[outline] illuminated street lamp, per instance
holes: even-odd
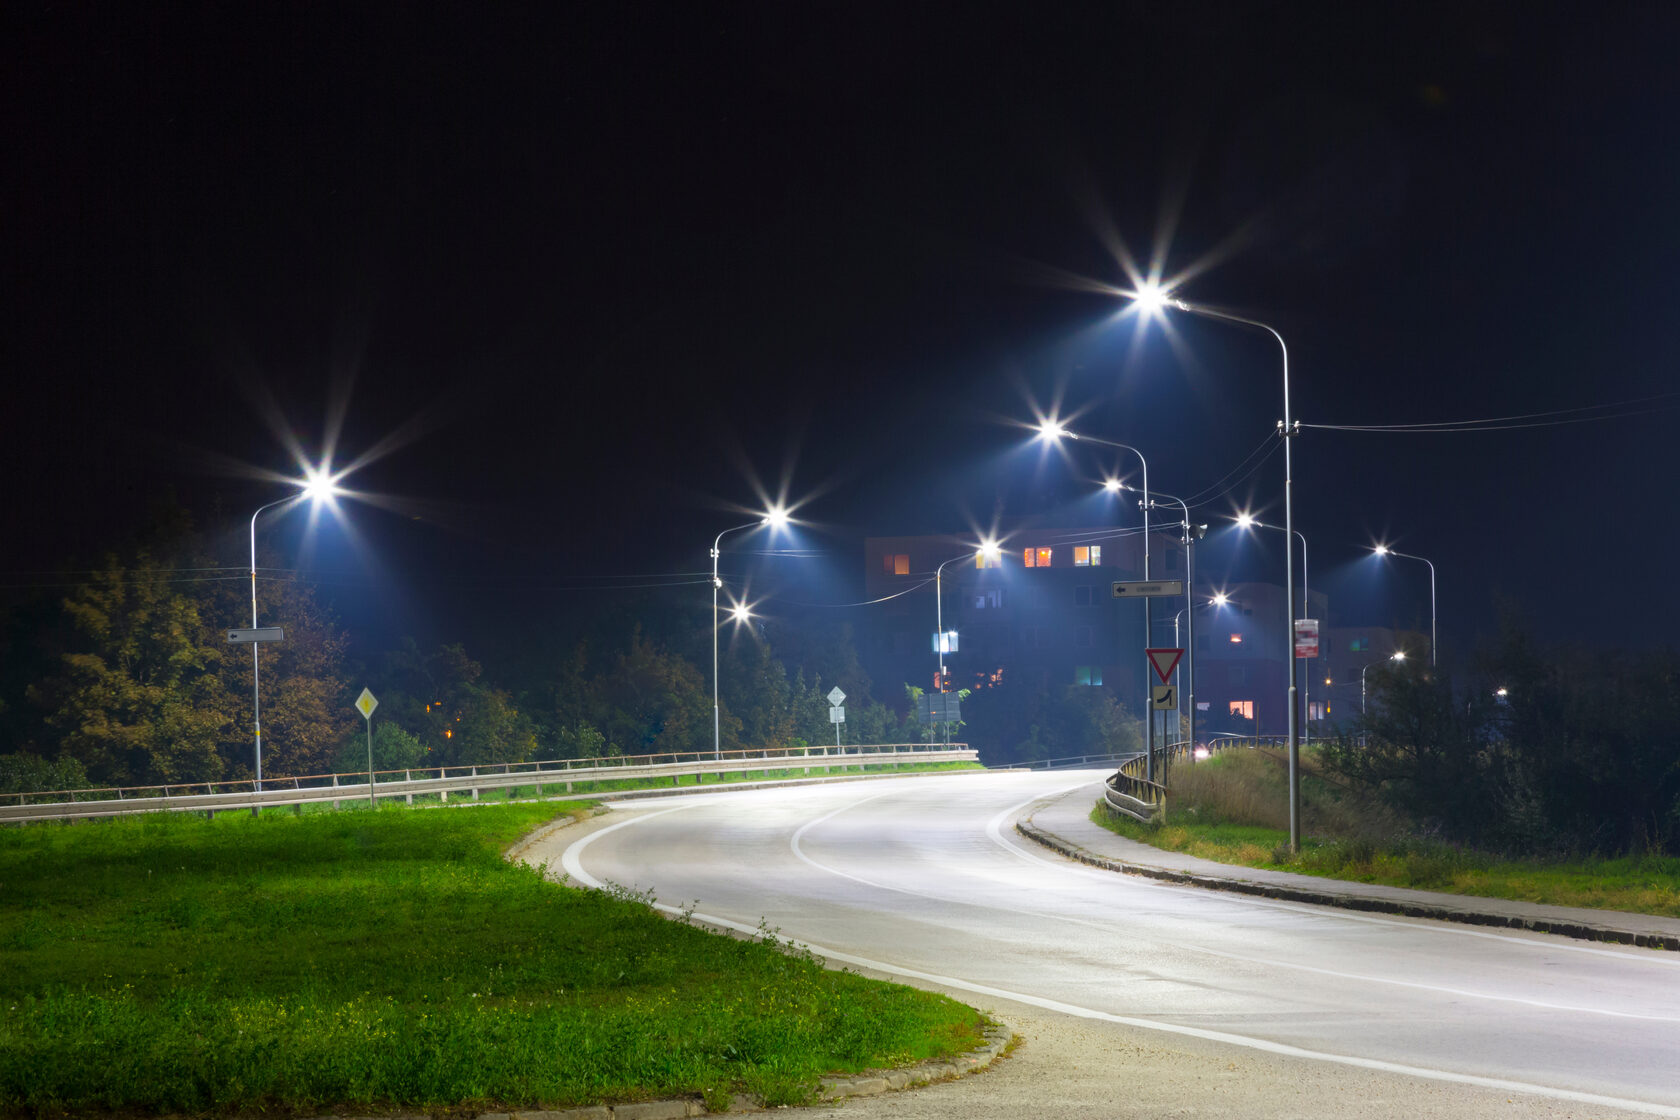
[[[1039,438],[1053,443],[1063,438],[1073,439],[1128,451],[1137,456],[1142,470],[1143,481],[1141,507],[1143,511],[1144,581],[1151,580],[1149,515],[1151,509],[1147,462],[1141,451],[1131,445],[1073,433],[1055,419],[1046,419],[1039,424]],[[1146,780],[1154,780],[1154,717],[1151,709],[1146,724]],[[1144,597],[1145,617],[1145,648],[1153,647],[1152,624],[1153,614],[1151,597]],[[1125,488],[1117,479],[1109,479],[1104,486],[1111,493],[1116,493]]]
[[[972,558],[979,563],[998,560],[1001,556],[1000,545],[994,538],[983,539],[975,551],[947,559],[936,566],[936,621],[935,652],[936,660],[935,691],[945,692],[943,684],[948,672],[944,657],[948,650],[947,636],[942,619],[942,569],[951,563]],[[941,721],[942,730],[948,733],[948,725]]]
[[[1373,663],[1369,663],[1361,668],[1361,710],[1362,716],[1367,712],[1366,673]],[[1396,663],[1404,662],[1407,656],[1404,650],[1400,650],[1391,655],[1389,661]]]
[[[1299,530],[1293,532],[1293,537],[1300,542],[1302,553],[1302,615],[1311,610],[1310,600],[1309,573],[1307,539]],[[1284,531],[1282,527],[1268,524],[1260,521],[1246,511],[1237,515],[1235,519],[1237,526],[1244,529],[1261,528]],[[1306,738],[1310,743],[1310,673],[1302,682],[1302,704],[1308,716]],[[1289,628],[1293,636],[1295,621],[1292,617],[1289,622]],[[1292,637],[1290,653],[1293,659],[1294,652]]]
[[[774,530],[785,527],[789,521],[789,513],[783,506],[772,506],[758,521],[728,528],[718,534],[710,553],[712,564],[712,652],[714,687],[714,759],[721,759],[721,745],[719,687],[718,634],[720,627],[718,593],[722,585],[719,571],[720,545],[724,536],[738,531],[768,526]],[[750,610],[744,603],[735,605],[731,610],[732,617],[739,623],[750,619]]]
[[[1396,556],[1418,560],[1428,565],[1430,574],[1431,598],[1431,667],[1437,665],[1436,594],[1435,569],[1433,563],[1425,558],[1395,550],[1384,544],[1379,544],[1372,547],[1372,552],[1379,557]]]
[[[334,475],[325,467],[306,467],[304,478],[289,481],[299,488],[297,492],[259,507],[252,515],[250,521],[250,575],[251,579],[252,629],[258,629],[257,575],[255,530],[258,515],[267,510],[307,501],[316,506],[343,493],[336,484],[340,475]],[[260,714],[260,642],[252,640],[253,662],[253,722],[255,741],[255,791],[262,790],[262,738]]]
[[[974,559],[978,563],[998,560],[1001,554],[999,543],[994,539],[988,538],[981,541],[975,551],[950,558],[936,566],[936,576],[936,689],[944,691],[938,682],[947,672],[943,654],[950,652],[946,647],[946,635],[942,620],[942,573],[945,566],[960,560]]]
[[[1144,315],[1164,313],[1168,307],[1265,331],[1278,342],[1282,356],[1282,418],[1276,431],[1284,439],[1285,461],[1284,504],[1286,533],[1294,533],[1292,494],[1292,460],[1291,439],[1299,430],[1291,418],[1287,345],[1278,331],[1263,322],[1187,302],[1177,298],[1156,282],[1140,284],[1136,291],[1124,293]],[[1286,639],[1289,672],[1288,713],[1289,827],[1291,852],[1300,851],[1299,807],[1300,795],[1299,772],[1299,736],[1297,702],[1297,669],[1294,653],[1293,620],[1296,616],[1293,577],[1293,549],[1286,549],[1286,584],[1287,616],[1292,621]]]

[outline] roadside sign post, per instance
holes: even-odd
[[[378,704],[377,700],[368,688],[364,687],[354,706],[363,715],[367,728],[368,760],[368,773],[370,808],[375,807],[373,755],[371,736],[371,717]]]
[[[1178,703],[1178,689],[1170,683],[1171,676],[1184,653],[1184,648],[1146,648],[1146,657],[1160,684],[1151,686],[1151,700],[1149,718],[1153,729],[1154,713],[1177,710]],[[1166,768],[1167,746],[1171,741],[1169,736],[1163,743],[1163,775]]]
[[[845,721],[845,711],[843,705],[847,695],[836,685],[828,694],[827,698],[830,704],[829,718],[835,729],[837,748],[841,746],[841,726]]]
[[[1145,603],[1145,633],[1146,645],[1152,641],[1152,608],[1147,600],[1158,597],[1179,597],[1185,594],[1184,582],[1179,580],[1155,580],[1147,579],[1143,581],[1116,581],[1111,583],[1111,594],[1114,599],[1143,599]],[[1154,780],[1154,743],[1155,719],[1152,706],[1146,724],[1146,776],[1148,780]],[[1149,575],[1147,526],[1148,512],[1145,508],[1145,576]]]

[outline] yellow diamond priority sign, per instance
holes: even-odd
[[[368,688],[364,687],[354,706],[363,715],[365,720],[370,720],[371,716],[378,705],[378,701]]]

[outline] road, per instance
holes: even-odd
[[[583,835],[556,834],[551,856],[575,882],[652,888],[661,904],[728,928],[751,931],[763,922],[837,963],[937,989],[1031,1025],[1062,1055],[1029,1041],[1017,1061],[1066,1087],[1082,1057],[1095,1099],[1040,1105],[1042,1115],[1233,1114],[1228,1070],[1250,1070],[1236,1115],[1328,1115],[1356,1107],[1365,1115],[1441,1114],[1606,1115],[1616,1110],[1680,1117],[1680,955],[1277,902],[1154,882],[1084,867],[1050,854],[1013,834],[1011,819],[1038,799],[1063,793],[1095,800],[1098,773],[1016,773],[900,779],[670,798],[618,809]],[[1017,1112],[986,1108],[991,1077],[997,1091],[1044,1092],[1001,1071],[948,1090],[952,1116]],[[858,1103],[858,1115],[946,1115],[902,1100]],[[1191,1086],[1172,1084],[1185,1069],[1200,1070]],[[1270,1085],[1277,1100],[1248,1096]]]

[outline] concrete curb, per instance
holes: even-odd
[[[1029,819],[1017,821],[1015,828],[1021,836],[1070,858],[1098,868],[1169,882],[1281,900],[1474,925],[1521,929],[1582,939],[1680,952],[1680,937],[1631,931],[1606,925],[1534,915],[1497,914],[1462,906],[1383,898],[1337,891],[1331,879],[1323,889],[1182,871],[1110,858],[1092,853],[1053,834],[1035,827]],[[1474,903],[1474,897],[1465,896],[1467,902]]]
[[[1016,1041],[1012,1029],[999,1023],[987,1029],[984,1045],[950,1060],[931,1062],[898,1070],[874,1071],[843,1078],[825,1078],[819,1082],[816,1101],[831,1102],[851,1097],[874,1096],[954,1079],[987,1068]],[[477,1120],[673,1120],[714,1115],[699,1099],[681,1098],[654,1101],[596,1105],[570,1109],[477,1113]],[[743,1095],[735,1095],[726,1114],[766,1110],[762,1102]],[[381,1120],[408,1120],[404,1117],[386,1117]]]

